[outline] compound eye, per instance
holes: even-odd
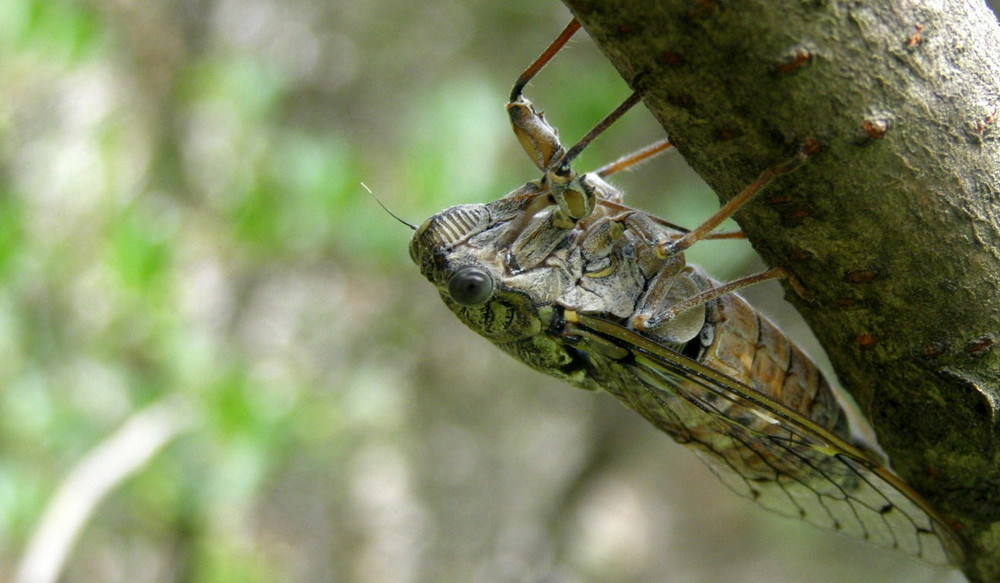
[[[493,280],[489,273],[475,267],[465,267],[456,272],[448,281],[448,293],[455,302],[465,307],[473,307],[482,305],[491,297],[493,289]]]

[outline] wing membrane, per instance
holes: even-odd
[[[632,359],[622,359],[621,385],[629,385],[628,394],[615,395],[683,443],[692,447],[729,488],[769,509],[888,548],[897,549],[933,564],[944,565],[959,563],[962,555],[960,540],[928,504],[872,456],[799,413],[732,378],[612,322],[581,314],[572,314],[566,317],[587,335],[602,338],[631,351]]]

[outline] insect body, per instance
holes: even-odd
[[[544,176],[491,203],[454,206],[428,219],[416,231],[410,245],[411,258],[438,289],[444,302],[465,324],[529,366],[581,388],[609,392],[679,442],[692,447],[730,488],[770,509],[943,565],[959,561],[962,553],[956,537],[929,506],[868,451],[851,443],[846,416],[814,364],[769,322],[731,290],[762,278],[758,277],[722,285],[685,261],[681,250],[720,222],[715,219],[689,234],[643,212],[623,206],[621,193],[595,173],[577,175],[568,165],[579,148],[563,149],[555,132],[521,95],[518,81],[508,109],[518,137]],[[757,184],[802,162],[769,170]]]

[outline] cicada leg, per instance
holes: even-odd
[[[634,167],[652,157],[664,151],[673,145],[669,138],[665,138],[620,158],[592,172],[602,179],[616,173]]]
[[[545,120],[543,114],[535,109],[530,101],[523,96],[524,87],[551,59],[569,40],[581,26],[574,18],[551,44],[517,79],[513,87],[506,108],[515,134],[522,147],[538,168],[543,171],[547,170],[555,160],[561,159],[566,152],[559,139],[557,130]]]
[[[802,298],[809,294],[788,269],[777,267],[720,285],[708,281],[697,281],[691,273],[681,252],[664,257],[656,253],[648,253],[652,263],[647,265],[655,274],[631,319],[632,326],[638,330],[654,331],[669,342],[685,343],[696,335],[704,322],[705,305],[712,300],[751,285],[772,279],[785,279]],[[613,218],[648,245],[655,248],[658,241],[664,237],[664,230],[654,218],[642,212],[626,211]],[[710,233],[702,238],[714,238]]]
[[[545,169],[543,184],[549,187],[552,200],[558,207],[557,224],[565,228],[571,228],[580,220],[590,216],[598,198],[606,199],[599,190],[607,190],[609,194],[615,191],[596,176],[580,175],[572,170],[572,162],[586,146],[640,101],[640,94],[635,92],[595,126],[569,150],[562,149],[556,130],[547,124],[540,113],[536,112],[525,99],[518,103],[509,103],[508,108],[515,131],[522,145],[537,163],[551,161]],[[556,144],[560,150],[556,152]]]
[[[699,240],[703,239],[721,223],[732,216],[767,185],[772,180],[778,176],[789,173],[800,166],[813,154],[818,150],[818,143],[813,140],[807,140],[794,158],[782,164],[764,170],[757,179],[748,186],[739,194],[724,205],[700,225],[679,239],[673,240],[660,241],[656,246],[656,253],[662,257],[666,257],[680,253],[690,247]]]
[[[555,223],[564,228],[572,228],[577,221],[589,217],[600,194],[595,192],[595,186],[599,189],[602,183],[598,180],[586,180],[572,170],[571,164],[587,145],[640,101],[640,94],[635,92],[599,123],[569,150],[562,145],[557,130],[546,121],[543,116],[523,94],[524,87],[559,51],[579,28],[579,23],[574,19],[542,54],[519,76],[512,89],[509,101],[506,106],[514,133],[522,147],[537,167],[545,172],[543,183],[550,188],[553,201],[559,208]],[[650,156],[666,146],[620,165],[624,168]]]
[[[628,98],[596,125],[547,170],[547,174],[558,176],[562,180],[566,180],[571,173],[570,167],[573,160],[595,139],[641,100],[641,95],[640,91],[634,91]]]
[[[692,281],[687,285],[675,280],[687,280],[684,276],[676,273],[658,274],[654,280],[632,319],[632,325],[637,329],[651,331],[656,330],[670,337],[684,337],[691,327],[683,324],[689,321],[693,325],[703,312],[703,306],[714,299],[758,283],[772,279],[785,279],[800,297],[808,297],[808,293],[788,269],[781,267],[775,267],[760,273],[747,276],[722,285],[712,286],[705,290]],[[654,245],[655,255],[663,259],[680,258],[682,252],[701,239],[722,237],[728,234],[713,234],[714,229],[723,221],[731,216],[776,177],[791,172],[805,162],[818,148],[818,143],[809,139],[794,158],[780,165],[766,169],[757,179],[700,225],[678,238],[670,239],[661,234],[653,234],[646,221],[632,219],[633,229],[649,242],[657,239]],[[694,292],[684,297],[680,297],[689,287]],[[684,322],[674,321],[683,315]]]
[[[672,300],[677,297],[676,293],[667,294],[679,285],[670,278],[655,281],[633,317],[632,324],[636,329],[653,331],[666,325],[681,315],[702,307],[712,300],[743,288],[773,279],[785,279],[800,296],[807,297],[807,292],[790,271],[782,267],[775,267],[759,273],[743,277],[721,285],[689,295],[678,301],[659,301],[666,299]],[[662,305],[670,305],[666,309]],[[657,289],[660,285],[664,290]]]

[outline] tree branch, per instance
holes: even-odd
[[[194,412],[188,402],[177,397],[167,397],[134,414],[114,433],[91,450],[69,473],[56,492],[31,536],[13,579],[13,583],[56,583],[76,541],[100,502],[113,490],[138,470],[172,440],[191,427],[194,422]]]
[[[987,6],[975,0],[856,2],[769,0],[718,1],[714,0],[565,0],[578,19],[662,124],[688,163],[727,201],[764,169],[789,158],[806,139],[817,139],[823,148],[804,167],[777,180],[736,217],[768,264],[789,268],[812,294],[808,302],[789,294],[826,349],[841,380],[869,416],[895,470],[951,520],[970,546],[966,573],[973,582],[1000,580],[1000,540],[989,533],[1000,526],[1000,470],[995,423],[1000,405],[1000,221],[1000,153],[996,120],[1000,113],[1000,28]]]

